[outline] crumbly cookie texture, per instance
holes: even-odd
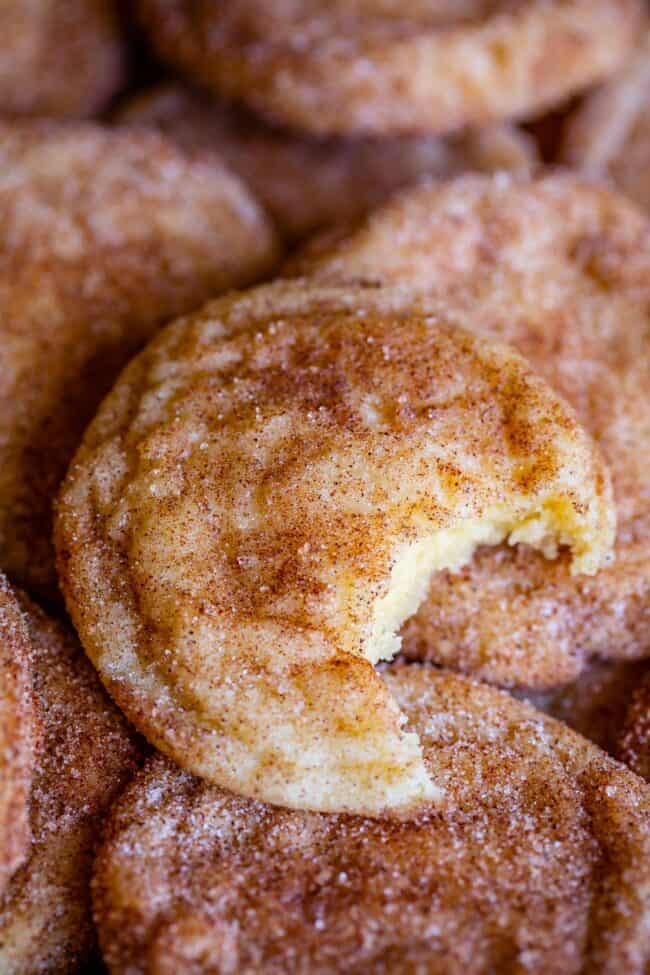
[[[396,629],[415,610],[435,569],[464,565],[477,545],[523,540],[554,558],[560,545],[569,547],[574,572],[594,572],[609,558],[615,518],[609,480],[600,456],[570,410],[511,349],[475,337],[447,318],[395,311],[390,293],[310,288],[305,282],[280,283],[213,302],[199,313],[172,324],[129,365],[86,433],[59,498],[56,537],[63,590],[83,643],[114,698],[150,740],[185,767],[233,791],[291,806],[372,812],[410,804],[439,792],[425,771],[419,743],[372,664],[398,650]]]
[[[569,117],[564,127],[563,140],[560,150],[560,161],[574,167],[580,167],[593,174],[604,175],[646,210],[650,212],[650,31],[644,35],[634,56],[628,58],[624,67],[616,76],[589,95]]]
[[[30,799],[31,845],[24,863],[12,877],[0,901],[0,972],[7,975],[75,975],[97,948],[90,906],[90,877],[95,848],[103,817],[113,799],[134,773],[141,748],[129,726],[110,701],[70,629],[51,619],[25,597],[20,596],[20,604],[27,627],[37,713],[44,731],[33,777]]]
[[[611,565],[589,578],[571,576],[565,556],[551,563],[523,546],[479,551],[472,563],[455,573],[438,574],[418,614],[406,625],[404,647],[411,656],[437,661],[499,683],[541,687],[574,680],[591,657],[638,659],[650,655],[650,398],[650,226],[644,214],[616,192],[571,174],[519,180],[502,174],[491,179],[478,177],[406,191],[354,228],[322,234],[292,262],[293,271],[326,282],[374,287],[384,282],[401,291],[406,308],[418,301],[430,309],[463,308],[460,319],[467,328],[514,345],[551,386],[568,400],[601,447],[611,468],[618,515],[616,556]]]
[[[51,503],[81,434],[123,365],[163,323],[225,290],[251,281],[271,267],[277,254],[273,232],[262,212],[240,180],[215,161],[192,160],[156,133],[117,133],[92,124],[0,124],[0,347],[0,564],[19,584],[52,598],[57,591],[51,536]]]
[[[29,659],[29,638],[26,621],[14,594],[4,575],[0,574],[0,898],[9,879],[25,857],[30,841],[29,818],[29,798],[34,765],[34,756],[39,734],[39,727],[33,700]]]
[[[574,732],[502,692],[432,668],[413,666],[385,676],[392,693],[420,736],[431,776],[445,785],[446,805],[430,805],[412,819],[374,819],[283,810],[233,796],[193,778],[159,757],[130,785],[112,812],[93,880],[94,912],[104,956],[112,974],[152,975],[232,973],[364,973],[417,972],[426,975],[550,975],[575,975],[588,970],[606,975],[642,975],[650,958],[646,921],[650,907],[650,790],[645,783]]]
[[[525,172],[532,170],[538,161],[534,141],[517,127],[501,123],[454,138],[422,136],[375,139],[370,138],[314,139],[299,133],[271,127],[253,115],[208,97],[178,83],[167,83],[128,100],[113,117],[121,125],[141,125],[157,128],[192,153],[216,152],[249,186],[270,213],[283,236],[291,241],[333,224],[356,218],[385,200],[395,190],[426,175],[448,180],[466,171],[494,172],[503,170]]]
[[[62,118],[86,117],[99,112],[124,82],[126,73],[126,52],[120,28],[116,4],[111,0],[2,0],[0,7],[0,36],[5,40],[0,49],[0,117],[38,116]]]
[[[261,4],[253,0],[232,0],[227,4],[181,0],[138,0],[142,22],[159,54],[197,81],[230,98],[243,101],[258,112],[291,127],[321,135],[348,133],[445,132],[469,125],[533,115],[615,72],[632,50],[645,13],[641,0],[530,0],[524,4],[504,0],[466,0],[461,4],[447,0],[355,0],[275,0]]]

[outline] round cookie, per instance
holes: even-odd
[[[608,476],[598,452],[569,409],[512,350],[468,334],[452,319],[394,310],[390,293],[310,288],[303,282],[282,282],[216,301],[165,329],[126,369],[86,432],[59,496],[56,539],[62,588],[83,644],[116,701],[150,740],[184,767],[236,792],[299,808],[365,811],[412,804],[437,790],[426,775],[417,738],[403,730],[401,715],[372,664],[397,652],[396,627],[417,608],[433,570],[466,563],[476,545],[524,538],[552,558],[560,544],[571,548],[572,572],[594,572],[609,558],[613,536],[613,510]]]
[[[34,751],[38,736],[38,728],[31,688],[31,677],[28,660],[28,635],[25,621],[11,589],[4,576],[0,573],[0,898],[8,880],[24,858],[29,842],[29,810],[28,803],[34,763]]]
[[[51,539],[51,502],[83,429],[124,364],[166,320],[188,310],[221,291],[249,281],[270,268],[276,255],[273,232],[246,188],[221,165],[188,159],[179,149],[155,133],[114,132],[91,124],[0,123],[0,342],[0,564],[17,582],[50,596],[57,590]]]
[[[590,579],[571,577],[564,557],[552,563],[524,547],[482,551],[457,574],[438,574],[418,614],[406,626],[403,645],[408,654],[471,672],[498,683],[543,687],[573,680],[590,657],[630,659],[650,656],[650,483],[647,460],[650,442],[650,227],[645,217],[622,196],[568,174],[526,180],[500,175],[492,179],[478,177],[406,191],[352,230],[333,232],[312,242],[293,263],[293,270],[321,281],[391,285],[402,290],[406,308],[418,300],[431,309],[464,308],[460,319],[466,327],[514,345],[546,380],[573,405],[582,423],[598,442],[611,468],[618,513],[616,557],[612,564]]]
[[[448,1],[396,0],[274,0],[261,5],[253,0],[231,0],[227,5],[200,0],[139,0],[142,21],[158,53],[197,81],[285,125],[321,135],[365,133],[438,133],[537,113],[618,69],[632,48],[642,21],[643,5],[637,0],[536,0],[514,4],[509,0],[466,0],[460,5]]]
[[[634,57],[630,59],[622,71],[586,98],[565,123],[563,141],[560,153],[560,161],[599,174],[608,176],[617,186],[646,210],[650,210],[650,31],[644,36]]]
[[[130,785],[111,813],[93,879],[94,914],[105,959],[112,974],[151,975],[231,973],[421,973],[425,975],[499,975],[597,972],[601,975],[642,975],[650,959],[646,919],[650,908],[650,788],[641,780],[568,728],[497,690],[427,668],[410,667],[385,675],[394,695],[420,735],[432,776],[446,785],[447,805],[425,807],[414,819],[353,817],[283,810],[233,796],[190,777],[158,756]]]
[[[2,0],[0,8],[0,113],[2,117],[20,116],[83,117],[99,112],[124,81],[126,64],[124,47],[115,0]]]
[[[285,239],[294,240],[329,225],[354,219],[386,199],[391,192],[427,174],[447,179],[467,170],[491,172],[499,170],[529,171],[537,163],[533,140],[514,127],[501,124],[451,140],[432,136],[375,139],[363,138],[316,140],[297,133],[272,128],[248,113],[214,101],[180,84],[168,83],[132,99],[113,117],[118,123],[143,125],[159,129],[189,151],[216,151],[234,171],[242,176],[273,218]]]
[[[37,710],[43,726],[43,739],[32,783],[30,809],[32,842],[27,859],[13,876],[0,900],[0,971],[5,975],[65,975],[77,972],[94,951],[96,943],[90,908],[90,877],[95,845],[103,815],[116,794],[132,775],[141,750],[132,731],[105,694],[93,670],[71,632],[21,596],[21,604],[28,629]]]

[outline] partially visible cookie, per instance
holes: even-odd
[[[293,807],[370,812],[412,804],[437,791],[425,774],[418,739],[403,728],[403,717],[372,665],[400,648],[394,631],[417,607],[434,570],[465,564],[477,545],[524,539],[551,559],[566,545],[572,573],[593,573],[610,557],[614,524],[609,478],[600,455],[574,415],[509,347],[488,342],[462,329],[463,318],[394,308],[390,291],[314,288],[301,282],[281,282],[220,299],[163,330],[125,370],[86,432],[59,496],[56,538],[61,585],[83,644],[116,701],[150,740],[186,768],[236,792]]]
[[[124,364],[163,323],[220,292],[249,281],[270,269],[277,254],[274,235],[262,211],[239,179],[215,161],[192,160],[157,133],[116,132],[92,124],[0,123],[0,388],[0,566],[27,588],[51,596],[56,587],[51,538],[51,503],[56,490],[83,429]]]
[[[0,4],[0,117],[17,116],[84,117],[100,111],[123,83],[125,72],[125,47],[120,28],[116,0],[3,0]]]
[[[562,721],[615,757],[621,757],[621,740],[629,713],[630,704],[650,670],[650,664],[646,661],[593,661],[580,675],[578,679],[565,686],[539,692],[518,691],[516,696],[528,701],[539,709]],[[639,769],[630,764],[639,775]]]
[[[639,775],[650,781],[650,672],[646,672],[645,676],[633,693],[621,732],[617,741],[617,753],[619,758],[626,763]]]
[[[529,171],[537,161],[533,140],[511,125],[497,125],[450,140],[434,136],[375,139],[357,138],[319,140],[297,133],[271,127],[241,109],[235,109],[176,83],[160,86],[127,102],[113,118],[119,123],[157,127],[187,150],[216,152],[248,183],[287,239],[296,239],[329,225],[355,219],[385,199],[394,190],[426,174],[447,179],[467,170],[493,171]]]
[[[190,777],[158,756],[138,775],[112,810],[93,876],[94,914],[105,959],[113,975],[177,975],[320,973],[452,975],[580,975],[643,975],[650,961],[647,921],[650,906],[650,790],[645,783],[570,729],[495,689],[428,668],[410,667],[385,675],[394,697],[421,738],[431,776],[444,784],[447,804],[429,806],[413,819],[374,819],[283,810],[235,797]]]
[[[650,212],[650,31],[643,38],[635,55],[629,59],[621,72],[589,96],[565,123],[560,160],[572,166],[609,177],[617,186],[646,210]]]
[[[231,0],[226,4],[200,0],[139,0],[142,21],[160,55],[201,83],[230,98],[237,99],[277,122],[321,135],[365,133],[441,132],[534,114],[616,71],[634,46],[645,8],[638,0],[466,0],[461,5],[444,0],[308,0],[275,0],[261,4],[252,0]]]
[[[571,727],[629,766],[637,774],[650,782],[650,663],[646,661],[601,661],[593,661],[576,680],[564,686],[540,692],[517,691],[516,695]]]
[[[34,763],[34,753],[38,735],[38,724],[33,701],[29,663],[29,639],[26,622],[14,595],[4,576],[0,573],[0,898],[8,880],[25,856],[29,843],[29,799]]]
[[[466,327],[514,345],[546,380],[574,406],[583,424],[599,442],[611,467],[618,514],[616,559],[590,579],[569,576],[565,559],[550,562],[524,546],[479,551],[470,566],[434,577],[427,600],[403,632],[406,653],[476,674],[496,683],[542,687],[573,681],[591,657],[636,659],[650,656],[650,396],[650,225],[644,215],[621,195],[571,174],[525,179],[500,175],[491,179],[477,177],[405,191],[354,228],[332,231],[311,242],[292,264],[293,271],[319,281],[374,289],[383,283],[401,291],[405,308],[419,301],[432,312],[462,307]]]
[[[109,700],[74,636],[64,625],[50,619],[24,597],[20,599],[28,632],[30,661],[34,678],[37,711],[43,726],[43,739],[34,775],[30,797],[31,847],[23,865],[15,872],[0,900],[0,971],[5,975],[65,975],[77,972],[96,947],[90,908],[90,877],[95,844],[103,816],[115,795],[133,773],[140,750],[133,732]]]

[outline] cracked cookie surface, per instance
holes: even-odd
[[[365,811],[412,803],[436,790],[425,772],[417,739],[402,727],[402,717],[372,664],[397,652],[396,627],[417,608],[433,570],[466,562],[477,544],[523,539],[553,557],[566,544],[576,572],[593,572],[609,557],[613,535],[612,491],[600,456],[572,413],[511,349],[475,337],[446,318],[394,310],[390,293],[311,288],[303,282],[281,282],[211,303],[199,313],[171,324],[128,366],[86,433],[59,497],[56,536],[62,587],[81,640],[111,693],[145,735],[185,767],[233,790],[290,806]]]

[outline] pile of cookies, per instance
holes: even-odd
[[[0,16],[0,975],[330,975],[647,975],[650,971],[650,15],[641,0],[211,0],[4,0]]]

